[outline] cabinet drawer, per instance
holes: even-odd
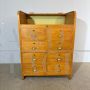
[[[35,73],[38,72],[44,72],[44,69],[42,65],[31,66],[30,64],[26,65],[26,68],[24,64],[23,70]]]
[[[51,50],[61,50],[59,49],[65,50],[69,50],[73,49],[73,42],[74,34],[73,27],[67,26],[49,26],[49,31],[48,31],[50,35],[49,34],[50,43],[49,41],[50,49]]]
[[[44,53],[23,53],[22,56],[22,63],[30,64],[37,65],[43,65],[46,60],[46,54]]]
[[[22,51],[25,52],[33,51],[31,52],[36,51],[41,51],[41,52],[49,50],[48,49],[48,43],[46,42],[22,42]]]
[[[66,62],[70,63],[72,58],[71,55],[72,57],[71,53],[68,53],[64,52],[66,53],[62,52],[57,53],[53,52],[55,53],[48,53],[47,60],[47,64],[50,65],[58,64],[65,65]]]
[[[34,75],[39,74],[37,75],[42,74],[46,71],[44,71],[44,67],[42,65],[38,65],[34,66],[31,64],[22,64],[23,68],[23,73],[26,74],[32,74],[30,75],[36,74]]]
[[[71,31],[74,29],[70,28],[66,30],[65,29],[67,28],[55,28],[57,29],[52,28],[51,30],[50,28],[51,40],[59,40],[60,41],[65,40],[69,41],[73,40],[74,35],[73,37],[74,34],[74,31]]]
[[[42,41],[45,40],[43,41],[47,40],[47,29],[44,27],[38,27],[32,26],[34,27],[30,27],[22,28],[21,31],[22,40],[25,41]]]
[[[56,41],[52,41],[50,45],[50,48],[48,49],[53,50],[59,51],[62,50],[72,50],[73,48],[73,41],[65,41],[61,43],[62,42]]]
[[[48,65],[47,68],[47,75],[65,75],[66,71],[65,73],[65,67],[64,66],[54,65]]]
[[[51,36],[52,41],[53,40],[60,40],[62,39],[67,40],[71,40],[69,41],[73,40],[74,34],[73,27],[69,26],[56,26],[52,25],[54,26],[48,26],[49,31],[48,31],[50,35],[48,36]]]
[[[62,69],[62,71],[65,70],[65,66],[63,65],[55,64],[57,65],[47,65],[47,72],[60,72]]]

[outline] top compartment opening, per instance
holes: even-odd
[[[27,19],[27,24],[32,24],[39,25],[37,24],[42,25],[47,25],[51,24],[49,25],[60,24],[65,24],[65,16],[29,16]]]
[[[55,14],[57,13],[53,14],[44,14],[40,13],[42,14],[37,14],[33,13],[27,14],[21,11],[20,12],[19,10],[18,15],[19,24],[24,24],[29,25],[27,24],[32,25],[61,25],[68,24],[66,25],[70,24],[68,25],[74,25],[75,24],[76,16],[76,12],[74,11],[68,13],[62,14],[64,13],[59,13]]]

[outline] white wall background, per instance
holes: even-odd
[[[19,51],[18,37],[17,22],[17,12],[18,10],[22,10],[26,12],[40,12],[45,13],[50,12],[54,13],[55,12],[65,12],[69,11],[74,10],[77,12],[77,25],[76,34],[75,43],[74,60],[76,62],[90,62],[90,0],[0,0],[0,63],[16,63],[20,62]]]

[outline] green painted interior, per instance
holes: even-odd
[[[29,21],[30,19],[29,23],[30,21],[30,24],[65,24],[65,16],[30,16]]]

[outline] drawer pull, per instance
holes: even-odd
[[[35,50],[36,48],[37,47],[32,47],[32,50]]]
[[[59,47],[58,50],[61,50],[63,48]]]
[[[63,35],[59,35],[59,38],[63,37],[61,36]]]
[[[32,71],[36,72],[38,70],[35,69]]]
[[[31,59],[34,61],[36,61],[36,58]]]
[[[61,58],[56,59],[59,61],[61,61]]]

